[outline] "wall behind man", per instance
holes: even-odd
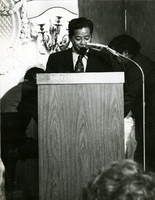
[[[80,16],[84,16],[91,19],[94,23],[94,27],[93,40],[95,42],[103,44],[108,44],[109,41],[115,36],[116,36],[121,33],[125,34],[125,16],[124,14],[125,4],[124,0],[117,1],[113,1],[107,0],[109,1],[99,0],[79,0],[79,14]]]
[[[154,38],[155,32],[155,25],[154,21],[155,17],[155,0],[79,0],[79,16],[84,16],[90,18],[94,23],[94,35],[93,39],[95,43],[96,42],[103,44],[108,44],[115,36],[126,33],[132,36],[141,43],[142,47],[142,53],[148,56],[155,61],[155,36]]]
[[[155,1],[153,0],[138,0],[140,1],[134,0],[134,1],[129,0],[126,2],[127,14],[127,32],[130,36],[131,35],[139,41],[142,46],[142,52],[146,55],[150,57],[151,59],[155,61]]]
[[[51,52],[46,50],[43,44],[39,26],[38,24],[43,23],[45,24],[45,31],[49,32],[50,25],[54,26],[57,22],[56,23],[57,16],[61,16],[60,29],[61,29],[60,33],[58,37],[58,42],[62,41],[62,37],[67,33],[68,33],[67,29],[68,21],[78,16],[78,11],[77,0],[21,0],[17,1],[13,0],[1,0],[0,3],[1,10],[0,23],[0,87],[0,98],[11,88],[17,84],[22,81],[25,73],[30,67],[36,66],[40,67],[44,69],[45,68],[48,57]],[[9,9],[9,13],[5,12]],[[14,8],[13,10],[10,8]]]

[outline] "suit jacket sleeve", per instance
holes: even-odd
[[[68,50],[64,50],[56,53],[50,54],[49,58],[48,59],[45,72],[48,73],[66,73],[73,72],[73,67],[72,50],[70,49],[66,49]]]
[[[113,71],[112,63],[111,60],[110,56],[105,52],[102,51],[102,52],[92,49],[90,49],[88,55],[87,69],[85,70],[88,72],[109,72]]]
[[[60,62],[58,60],[56,55],[55,57],[55,54],[50,54],[48,59],[45,72],[48,73],[57,73],[57,65],[59,64],[56,64]]]

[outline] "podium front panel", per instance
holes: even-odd
[[[39,138],[39,166],[40,200],[76,200],[80,199],[82,189],[87,182],[91,179],[93,174],[96,174],[104,166],[109,166],[114,161],[124,159],[124,115],[123,82],[111,83],[103,83],[92,81],[94,83],[84,83],[80,81],[75,83],[58,83],[54,84],[53,79],[51,84],[47,81],[49,77],[54,76],[50,74],[46,75],[45,74],[39,77],[41,81],[38,86]],[[45,82],[41,83],[44,78]],[[109,75],[112,76],[113,72]]]

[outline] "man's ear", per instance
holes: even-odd
[[[129,52],[126,50],[125,49],[122,53],[123,56],[129,58]]]
[[[91,37],[90,42],[92,42],[93,38],[92,39],[92,34]]]

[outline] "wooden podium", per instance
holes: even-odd
[[[37,77],[38,90],[39,122],[39,191],[40,200],[79,200],[83,186],[91,179],[93,174],[95,174],[104,166],[109,166],[112,161],[120,160],[124,158],[124,104],[123,93],[124,73],[120,72],[112,73],[85,73],[53,74],[39,74]]]

